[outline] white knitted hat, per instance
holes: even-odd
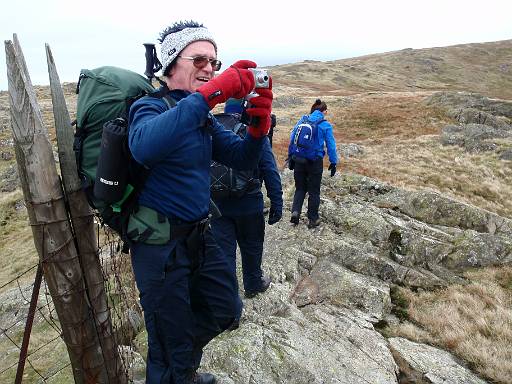
[[[173,33],[170,33],[166,36],[161,44],[161,56],[163,68],[161,73],[165,73],[166,69],[186,46],[195,41],[210,41],[214,46],[217,53],[217,47],[212,35],[210,33],[206,27],[189,27]]]

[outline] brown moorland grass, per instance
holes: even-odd
[[[398,141],[391,139],[384,140],[378,145],[363,145],[365,149],[365,156],[348,159],[345,163],[346,170],[360,173],[389,183],[393,185],[412,190],[425,189],[433,189],[453,198],[499,214],[512,219],[512,162],[500,160],[496,152],[487,152],[476,154],[471,154],[456,146],[443,146],[439,141],[439,136],[434,136],[424,136],[414,139]]]
[[[439,134],[445,125],[454,122],[439,109],[425,105],[424,99],[431,93],[379,92],[381,93],[368,93],[346,97],[332,97],[326,98],[329,108],[328,120],[333,124],[337,144],[357,143],[364,148],[364,155],[341,160],[340,170],[363,174],[403,188],[414,190],[427,188],[439,191],[454,198],[497,213],[512,219],[512,162],[500,160],[498,152],[469,153],[456,146],[444,146],[440,143]],[[274,139],[274,150],[278,162],[281,167],[287,154],[288,136],[294,124],[290,123],[279,127]],[[308,108],[306,103],[313,102],[315,98],[305,99],[303,105],[290,108],[282,113],[291,122],[292,109],[298,117]],[[512,147],[510,140],[494,140],[504,148]],[[326,158],[325,166],[329,165]]]
[[[14,288],[14,284],[33,281],[35,274],[35,269],[28,273],[23,275],[22,274],[37,264],[38,256],[34,246],[31,227],[28,224],[28,218],[26,209],[19,205],[23,198],[21,191],[17,190],[13,192],[2,194],[0,198],[0,286],[6,285],[4,289]],[[5,285],[10,281],[21,275],[20,279],[15,283]]]
[[[410,321],[390,328],[386,331],[388,335],[405,337],[412,340],[434,344],[450,351],[468,363],[473,370],[496,383],[512,383],[512,308],[512,266],[505,266],[466,271],[465,276],[470,282],[466,285],[454,285],[438,291],[417,293],[401,288],[400,293],[408,303],[407,308]]]

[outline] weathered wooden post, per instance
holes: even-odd
[[[95,323],[103,353],[106,367],[110,383],[127,383],[127,377],[123,370],[123,366],[114,337],[109,308],[107,302],[95,231],[94,217],[84,192],[81,187],[81,182],[79,178],[73,148],[74,134],[64,96],[51,50],[48,44],[46,44],[46,51],[55,124],[62,183],[69,207],[71,222],[74,232],[89,299],[92,306]]]
[[[5,41],[5,45],[12,128],[19,173],[35,244],[62,329],[62,335],[67,347],[76,383],[108,383],[108,376],[91,309],[87,296],[82,272],[70,224],[47,130],[43,124],[41,114],[19,44],[15,35],[15,45],[10,41]]]

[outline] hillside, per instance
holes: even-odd
[[[281,168],[286,157],[289,133],[298,118],[307,112],[316,98],[326,100],[341,159],[338,174],[333,178],[324,173],[320,211],[322,226],[310,232],[303,223],[295,228],[289,224],[293,184],[292,172],[282,169],[285,209],[282,222],[266,228],[264,268],[275,281],[268,293],[253,300],[245,300],[245,314],[240,329],[219,338],[205,351],[205,366],[219,375],[222,383],[362,383],[512,383],[512,300],[512,40],[497,42],[415,50],[410,49],[328,62],[311,61],[270,67],[274,82],[274,112],[279,120],[274,138],[274,152]],[[0,92],[0,299],[0,326],[5,330],[25,309],[12,301],[34,281],[31,272],[6,285],[37,262],[17,174],[8,114],[8,92]],[[53,144],[55,140],[49,88],[35,87],[39,102]],[[0,373],[17,357],[11,341],[0,337],[0,352],[8,351],[0,361]],[[51,360],[63,359],[43,349],[44,357],[33,356],[34,365],[41,371],[56,369]],[[76,111],[75,84],[63,84],[66,100],[73,119]],[[145,356],[145,333],[139,334],[134,342],[136,351]],[[36,329],[45,329],[43,318],[37,318]],[[8,369],[0,381],[13,382]],[[18,341],[23,328],[13,327]],[[54,354],[66,355],[61,345]],[[34,383],[39,377],[29,370]]]
[[[310,61],[271,67],[272,73],[277,83],[291,87],[301,88],[306,92],[318,92],[324,95],[343,95],[357,93],[364,91],[400,91],[443,90],[451,91],[460,90],[478,93],[487,96],[508,99],[512,99],[512,40],[494,42],[469,44],[444,47],[420,49],[404,49],[399,51],[363,56],[355,58],[323,62]]]

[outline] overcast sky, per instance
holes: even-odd
[[[238,59],[252,59],[262,66],[298,62],[308,59],[325,61],[409,48],[421,48],[445,46],[463,43],[494,41],[512,39],[512,0],[424,0],[420,1],[410,0],[292,1],[274,0],[240,1],[212,1],[178,0],[169,1],[95,0],[0,0],[0,34],[3,40],[12,40],[13,33],[17,33],[33,84],[49,84],[44,46],[47,42],[51,47],[61,81],[66,82],[76,81],[81,68],[93,68],[104,65],[120,66],[143,74],[145,67],[143,43],[156,41],[162,28],[178,20],[193,19],[206,25],[215,37],[219,49],[218,55],[225,67]],[[5,52],[3,48],[0,64],[0,90],[7,90]]]

